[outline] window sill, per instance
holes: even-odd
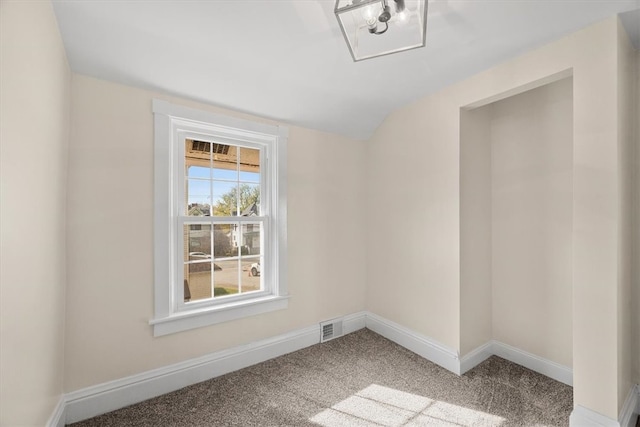
[[[289,296],[267,296],[226,305],[209,307],[205,309],[201,309],[176,313],[166,317],[153,319],[149,322],[153,329],[154,337],[161,336],[238,319],[246,317],[283,309],[287,309]]]

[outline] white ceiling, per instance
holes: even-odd
[[[367,139],[391,112],[417,99],[496,64],[615,14],[626,12],[622,20],[636,37],[640,38],[640,0],[432,0],[429,4],[426,48],[353,63],[333,13],[334,0],[148,0],[144,1],[72,0],[54,0],[55,10],[71,67],[75,72],[130,85],[158,90],[188,98],[293,124],[340,134],[359,139]]]

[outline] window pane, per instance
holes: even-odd
[[[190,140],[188,138],[185,142],[185,176],[192,178],[200,178],[211,179],[211,143],[207,142]]]
[[[213,214],[216,216],[252,216],[259,215],[260,201],[260,184],[241,183],[221,181],[213,180]],[[239,192],[240,198],[239,214],[237,202]]]
[[[260,151],[256,149],[242,148],[240,150],[240,193],[241,215],[243,216],[260,215],[259,207],[260,203]]]
[[[237,242],[239,237],[240,237],[237,231],[238,227],[238,224],[214,224],[214,258],[218,259],[221,258],[237,256],[238,255]]]
[[[241,262],[242,266],[241,284],[242,283],[241,289],[243,293],[258,291],[262,290],[262,265],[261,258],[249,258],[243,257]]]
[[[187,162],[187,170],[186,168],[187,177],[192,178],[196,178],[211,179],[211,168],[207,166],[208,167],[198,166],[190,166]]]
[[[261,223],[251,223],[249,224],[242,224],[242,239],[241,243],[242,247],[242,255],[246,256],[251,255],[260,255],[261,253],[260,249],[261,245]]]
[[[213,212],[214,216],[234,216],[237,209],[236,205],[238,186],[237,182],[228,182],[215,180],[213,183]]]
[[[211,298],[212,280],[211,272],[212,264],[210,263],[185,264],[184,269],[184,282],[185,302],[192,302]]]
[[[260,150],[255,149],[240,147],[240,166],[239,171],[242,173],[246,173],[250,176],[256,177],[253,180],[258,183],[259,179],[260,167]]]
[[[223,144],[214,144],[213,163],[213,178],[216,179],[236,181],[238,180],[238,176],[237,155],[238,149],[237,147]]]
[[[236,170],[217,169],[213,169],[213,176],[215,179],[231,181],[237,181],[238,177],[238,174]]]
[[[239,292],[239,260],[231,260],[229,261],[218,261],[215,263],[219,266],[220,270],[216,270],[214,274],[214,289],[215,297],[219,297],[236,294]]]
[[[260,188],[258,184],[239,183],[241,184],[226,182],[214,181],[214,215],[219,216],[254,216],[259,214],[260,192]],[[238,196],[238,192],[240,197],[240,205],[237,204]]]
[[[211,261],[211,225],[207,224],[189,224],[184,226],[184,290],[185,302],[194,301],[211,298],[211,270],[212,266]]]
[[[242,224],[242,236],[241,257],[243,274],[241,277],[241,292],[243,293],[262,290],[262,265],[261,250],[262,232],[260,223],[253,223],[251,224]]]
[[[239,185],[240,193],[240,216],[256,216],[260,214],[260,188],[259,184],[253,184],[243,183]]]
[[[187,201],[186,206],[186,215],[193,216],[210,216],[211,185],[211,180],[187,179],[185,191]]]
[[[210,260],[211,258],[211,225],[207,224],[190,224],[184,226],[184,262]]]
[[[241,182],[254,183],[259,183],[260,181],[260,175],[259,173],[249,172],[240,172],[239,179]]]

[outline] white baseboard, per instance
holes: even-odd
[[[570,427],[635,427],[636,414],[640,413],[640,385],[636,385],[631,388],[620,412],[618,420],[615,420],[590,409],[577,405],[572,412],[570,418]]]
[[[51,416],[47,422],[45,427],[64,427],[66,419],[65,414],[66,403],[66,399],[64,395],[61,395],[59,400]]]
[[[492,341],[492,348],[493,354],[537,372],[563,383],[572,386],[573,384],[573,373],[572,369],[557,363],[511,346],[497,341]]]
[[[461,375],[479,364],[492,355],[498,356],[568,385],[572,385],[573,379],[572,369],[551,361],[500,342],[493,340],[479,347],[461,358],[458,355],[457,351],[384,318],[371,313],[367,313],[366,320],[366,327],[454,373]]]
[[[570,416],[570,427],[620,427],[620,423],[616,420],[612,419],[597,412],[586,408],[577,404],[574,408]]]
[[[573,374],[572,369],[509,345],[495,340],[491,340],[461,358],[461,373],[464,373],[476,366],[492,355],[495,355],[532,370],[563,383],[572,386],[573,384]]]
[[[366,327],[367,312],[364,311],[342,317],[343,323],[343,334],[348,334],[364,328]]]
[[[493,355],[493,341],[490,341],[477,348],[464,356],[460,360],[460,375],[461,375],[478,365],[488,358]]]
[[[620,425],[622,427],[635,427],[635,418],[634,414],[640,413],[640,386],[636,385],[631,388],[619,415]]]
[[[66,402],[65,409],[67,423],[76,422],[127,406],[240,369],[313,345],[320,342],[320,324],[268,339],[211,354],[179,363],[68,393],[65,397]],[[366,312],[362,312],[343,317],[344,334],[349,333],[365,327]]]
[[[430,338],[419,334],[411,330],[389,320],[368,312],[366,316],[366,326],[367,328],[392,341],[456,374],[460,375],[460,363],[457,351],[447,347]]]

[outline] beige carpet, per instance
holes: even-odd
[[[376,334],[367,329],[293,353],[156,398],[73,425],[77,427],[104,426],[323,426],[327,427],[350,426],[412,426],[497,426],[567,426],[572,406],[572,388],[500,358],[492,357],[464,375],[459,377]]]

